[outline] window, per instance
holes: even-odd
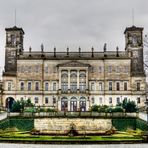
[[[14,45],[15,45],[16,41],[16,39],[15,35],[11,35],[11,44]]]
[[[110,97],[109,100],[109,104],[112,104],[112,97]]]
[[[10,82],[8,82],[8,91],[11,91],[12,89],[12,83]]]
[[[28,69],[28,73],[31,73],[31,66],[29,66]]]
[[[68,76],[67,71],[65,72],[61,75],[61,92],[63,93],[67,93],[68,91]]]
[[[35,72],[38,73],[39,73],[39,66],[37,64],[35,67]]]
[[[35,82],[35,90],[38,91],[39,89],[39,82]]]
[[[112,73],[112,66],[108,66],[108,72],[111,73]]]
[[[76,93],[77,91],[77,72],[75,71],[71,71],[70,80],[70,90],[72,93]]]
[[[103,89],[102,82],[99,82],[99,91],[102,91]]]
[[[116,101],[117,104],[121,103],[120,102],[120,98],[118,97]]]
[[[94,91],[95,89],[95,85],[93,81],[91,84],[91,90]]]
[[[48,73],[48,67],[46,65],[45,69],[45,73]]]
[[[21,82],[20,85],[20,90],[23,91],[24,89],[24,82]]]
[[[103,69],[102,68],[100,65],[98,69],[99,73],[101,73]]]
[[[45,104],[48,104],[49,102],[49,101],[48,97],[45,97]]]
[[[53,104],[57,103],[56,102],[56,99],[53,95]]]
[[[140,97],[138,97],[137,99],[137,103],[138,105],[141,101],[140,102]]]
[[[112,82],[109,82],[109,91],[112,91]]]
[[[124,72],[127,73],[129,72],[129,67],[127,66],[124,67]]]
[[[116,84],[116,90],[119,91],[120,89],[120,83],[118,81]]]
[[[118,65],[116,68],[116,72],[119,73],[120,71],[120,67]]]
[[[31,82],[28,82],[28,91],[31,91],[32,85],[31,87]]]
[[[124,91],[127,91],[127,82],[124,82]]]
[[[86,74],[84,73],[80,73],[79,78],[79,90],[82,94],[83,93],[86,91]]]
[[[47,81],[45,84],[45,91],[48,91],[49,87],[49,83]]]
[[[92,104],[96,103],[95,102],[94,97],[92,97]]]
[[[37,97],[35,97],[35,104],[38,104],[39,100],[39,98]]]
[[[137,91],[140,91],[140,82],[137,82]]]
[[[53,86],[53,91],[56,91],[56,83],[54,81]]]
[[[99,100],[99,104],[102,104],[102,97],[100,97]]]

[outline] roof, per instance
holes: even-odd
[[[24,30],[21,28],[17,28],[19,27],[15,26],[11,28],[5,28],[6,31],[22,31],[23,33],[24,34],[25,34]]]
[[[133,25],[134,26],[129,27],[125,27],[127,28],[125,29],[124,34],[128,31],[138,31],[136,30],[141,31],[143,31],[143,27],[137,27]]]
[[[71,60],[87,60],[104,59],[130,59],[130,57],[128,57],[128,55],[127,51],[119,51],[118,53],[118,57],[117,55],[117,51],[98,52],[67,52],[69,53],[65,52],[47,52],[35,51],[33,52],[25,52],[21,55],[18,56],[18,59],[30,59],[30,60],[34,59],[38,60],[39,59],[56,60],[66,60],[64,59]]]

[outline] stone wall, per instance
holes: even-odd
[[[80,134],[88,133],[89,134],[97,134],[104,133],[112,128],[112,123],[111,119],[91,119],[75,118],[71,119],[65,118],[41,118],[39,119],[34,119],[34,128],[42,133],[55,134],[63,134],[67,133],[70,129],[70,127],[73,123],[75,130]]]

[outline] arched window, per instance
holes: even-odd
[[[23,91],[24,89],[24,82],[21,82],[20,85],[20,90]]]
[[[79,102],[80,107],[80,111],[86,111],[86,98],[85,97],[81,97],[80,100],[80,104]]]
[[[77,98],[76,97],[72,97],[70,101],[70,111],[77,111]]]
[[[75,71],[71,71],[70,80],[70,89],[71,93],[76,93],[77,91],[77,72]]]
[[[68,74],[67,73],[63,73],[61,76],[61,92],[64,93],[68,93]]]
[[[32,86],[31,82],[28,82],[28,91],[31,91],[32,87]]]
[[[45,91],[48,91],[49,89],[49,83],[47,81],[45,84]]]
[[[39,89],[39,82],[35,82],[35,90],[38,91]]]
[[[11,91],[12,89],[12,82],[8,82],[8,91]]]
[[[68,109],[68,99],[65,97],[64,96],[61,100],[61,111],[67,111]]]
[[[80,73],[79,78],[79,90],[82,94],[83,93],[86,91],[86,74],[84,73]]]

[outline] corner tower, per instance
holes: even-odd
[[[144,28],[140,27],[133,26],[131,27],[126,28],[124,33],[125,35],[125,41],[126,45],[125,46],[125,50],[129,53],[129,57],[130,56],[132,60],[131,61],[131,70],[132,76],[142,76],[146,75],[144,73],[143,56],[143,29]]]
[[[17,67],[17,56],[23,53],[23,38],[24,32],[22,28],[19,28],[15,26],[11,28],[7,28],[5,29],[6,33],[6,38],[5,55],[5,73],[11,73],[9,74],[14,73],[12,74],[16,73]]]

